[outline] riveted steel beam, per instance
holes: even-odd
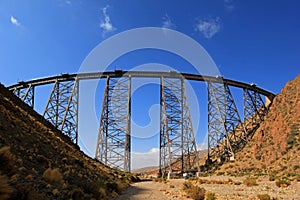
[[[248,134],[252,134],[259,126],[262,121],[264,120],[264,116],[268,113],[268,108],[265,104],[261,96],[258,92],[251,90],[247,89],[243,89],[244,105],[244,121],[246,129],[248,133]]]
[[[226,112],[227,108],[226,101],[227,101],[226,96],[226,91],[223,83],[221,81],[220,83],[208,82],[208,160],[210,160],[213,156],[219,159],[223,159],[224,155],[229,156],[235,156],[230,142],[229,135],[227,131],[226,122]]]
[[[167,78],[161,77],[161,108],[160,110],[161,114],[160,127],[160,171],[164,177],[167,173],[171,174],[174,172],[181,172],[191,171],[194,166],[199,163],[196,160],[198,157],[190,113],[188,105],[187,97],[185,92],[184,79],[182,78]],[[191,156],[193,152],[195,154]]]
[[[63,134],[68,136],[74,143],[78,144],[78,109],[79,87],[79,82],[76,78],[74,81],[69,81],[61,82],[57,80],[54,84],[49,98],[45,109],[43,114],[44,118],[51,122],[56,128],[60,130]]]
[[[30,107],[34,108],[34,85],[33,87],[30,83],[29,85],[26,86],[28,87],[22,88],[14,88],[13,93],[18,97],[24,102],[30,106]]]
[[[101,114],[95,158],[108,165],[111,167],[130,172],[131,164],[130,156],[131,148],[131,129],[131,121],[130,123],[131,115],[131,77],[119,78],[113,78],[107,77]]]

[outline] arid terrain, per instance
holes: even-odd
[[[109,199],[115,196],[128,186],[133,178],[130,174],[111,169],[96,161],[88,157],[75,145],[66,137],[65,137],[48,122],[0,84],[0,188],[0,200],[9,199],[14,199],[18,200],[27,199],[34,200],[45,199]]]
[[[288,83],[275,98],[267,115],[257,131],[253,135],[248,144],[236,154],[236,158],[234,162],[228,162],[217,164],[208,173],[204,172],[202,177],[196,180],[191,181],[193,184],[212,192],[219,199],[293,199],[300,199],[300,75],[296,78]],[[156,185],[159,190],[163,191],[171,199],[179,199],[186,198],[185,192],[181,191],[185,180],[177,180],[163,181],[159,184],[157,183],[152,186]],[[145,169],[145,176],[154,176],[156,171]],[[139,169],[138,173],[144,173]]]
[[[235,161],[216,164],[210,171],[202,172],[202,177],[194,178],[190,180],[178,179],[167,180],[163,179],[154,179],[150,181],[133,183],[137,178],[131,174],[114,170],[88,157],[75,145],[68,138],[64,136],[42,117],[1,85],[0,88],[0,200],[5,199],[110,199],[114,198],[118,200],[129,199],[234,199],[300,199],[300,75],[295,79],[287,83],[280,94],[276,96],[267,116],[246,146],[237,152]],[[136,172],[140,174],[156,175],[157,168],[150,167]]]
[[[185,199],[183,200],[192,199],[187,193],[183,191],[183,184],[186,182],[190,182],[193,184],[205,189],[206,193],[206,198],[209,199],[207,194],[214,194],[215,199],[229,200],[234,199],[242,200],[245,199],[268,199],[267,196],[271,199],[277,199],[296,200],[300,199],[300,182],[293,182],[289,187],[278,187],[274,181],[269,181],[267,177],[262,177],[256,178],[255,184],[252,185],[247,182],[248,178],[244,177],[215,176],[214,176],[209,177],[203,177],[197,180],[172,179],[170,180],[159,182],[152,181],[148,182],[141,182],[135,183],[116,199],[119,200],[128,200],[149,199],[154,200],[163,199],[167,200],[172,199]],[[264,198],[260,197],[264,196]]]

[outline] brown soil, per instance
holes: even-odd
[[[260,128],[256,131],[253,137],[246,147],[236,154],[236,161],[231,163],[226,163],[216,172],[222,175],[222,173],[234,175],[254,174],[258,175],[269,174],[267,175],[277,176],[277,178],[287,177],[292,180],[296,179],[300,181],[300,164],[299,160],[300,150],[300,76],[292,81],[288,82],[281,92],[281,93],[276,96],[267,116],[265,117],[265,121],[261,124]]]
[[[132,176],[129,174],[110,169],[99,162],[86,156],[83,152],[80,151],[78,146],[74,145],[68,138],[64,136],[42,117],[25,104],[0,84],[0,187],[0,199],[58,199],[105,199],[117,196],[122,190],[128,186]]]
[[[257,195],[267,195],[271,198],[285,200],[296,200],[300,199],[300,182],[292,182],[290,186],[286,187],[280,187],[276,186],[275,182],[268,181],[267,177],[261,177],[256,180],[256,185],[252,186],[248,186],[243,183],[246,177],[213,176],[212,176],[210,177],[203,177],[198,180],[190,180],[193,184],[205,189],[205,190],[214,193],[217,199],[228,200],[252,200],[259,199]],[[188,195],[182,190],[183,186],[183,183],[187,181],[183,179],[173,179],[163,182],[142,182],[136,183],[124,191],[116,200],[130,200],[146,199],[153,200],[164,199],[162,200],[174,199],[189,200]]]

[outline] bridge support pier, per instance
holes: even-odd
[[[79,82],[77,78],[73,81],[69,81],[61,82],[58,79],[54,84],[50,96],[43,114],[44,118],[51,122],[52,124],[64,134],[67,135],[76,145],[78,142],[78,109],[79,87]]]
[[[252,134],[259,126],[262,121],[264,120],[264,116],[267,114],[268,110],[261,96],[258,92],[244,88],[243,90],[244,102],[244,121],[246,129],[248,133],[248,134]]]
[[[163,177],[167,174],[188,172],[194,167],[198,166],[198,157],[191,118],[185,89],[184,78],[167,78],[161,77],[161,104],[160,115],[161,119],[160,126],[160,171]]]
[[[234,160],[234,153],[241,145],[246,143],[247,139],[246,130],[242,122],[235,103],[231,92],[229,86],[220,79],[220,82],[208,82],[208,162],[211,162],[211,158],[214,157],[221,161],[228,157],[232,160]]]
[[[131,164],[131,154],[130,156],[131,148],[131,121],[131,77],[113,78],[107,77],[101,114],[95,158],[108,165],[113,168],[117,168],[124,171],[130,172]]]
[[[30,107],[34,108],[34,86],[32,86],[31,84],[26,87],[24,88],[15,88],[13,91],[14,94],[18,97],[24,102],[30,106]]]

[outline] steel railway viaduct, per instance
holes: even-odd
[[[185,86],[185,80],[201,81],[207,83],[208,101],[208,162],[214,159],[234,159],[234,155],[237,150],[247,143],[252,134],[263,120],[275,95],[254,85],[219,77],[205,76],[195,74],[179,73],[173,71],[167,72],[131,71],[114,70],[116,71],[88,73],[65,74],[26,81],[22,81],[7,88],[34,109],[35,88],[44,85],[53,85],[43,116],[65,135],[69,136],[72,141],[77,144],[78,140],[78,120],[79,84],[81,80],[96,79],[107,79],[104,92],[95,158],[108,165],[126,171],[130,171],[131,153],[131,80],[135,78],[155,78],[160,79],[160,164],[159,162],[160,172],[164,175],[171,172],[182,172],[194,170],[199,170],[197,151]],[[240,88],[243,92],[244,112],[241,119],[230,87]]]

